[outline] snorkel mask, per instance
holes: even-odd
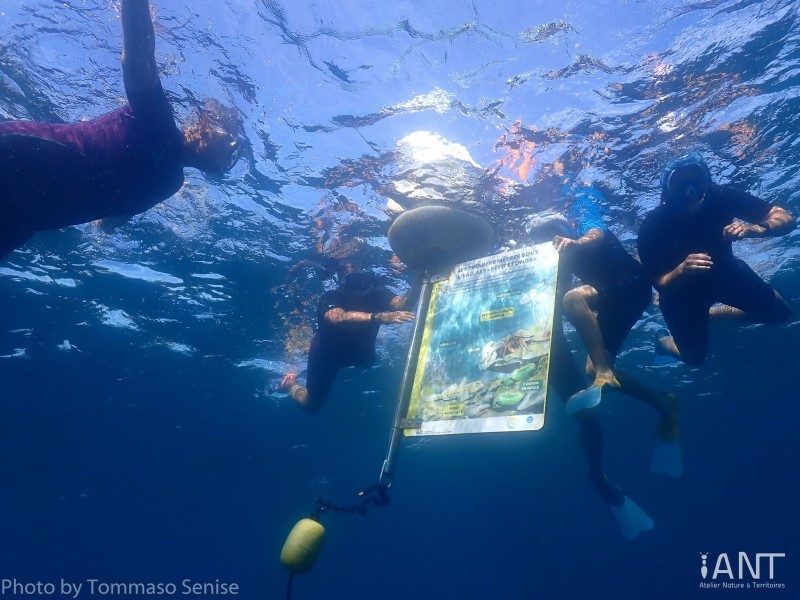
[[[661,203],[669,208],[673,213],[681,215],[689,215],[697,213],[702,207],[711,187],[711,174],[707,165],[697,154],[691,154],[677,159],[669,164],[662,175],[661,184],[662,188],[661,197]]]
[[[227,164],[223,169],[223,173],[226,174],[230,172],[241,157],[243,144],[242,139],[238,136],[231,136],[228,146],[230,150],[230,156]]]

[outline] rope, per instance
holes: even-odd
[[[365,516],[369,507],[374,506],[378,507],[387,505],[391,502],[388,493],[389,486],[385,484],[377,484],[358,492],[359,501],[349,505],[338,505],[320,498],[315,499],[316,508],[310,517],[316,519],[324,512],[331,511],[337,513],[356,514]]]
[[[290,573],[287,585],[286,600],[291,600],[292,596],[293,580],[294,582],[295,575],[294,573]]]

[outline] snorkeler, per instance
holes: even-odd
[[[713,316],[738,318],[761,323],[783,323],[790,317],[790,308],[784,299],[743,261],[732,253],[732,242],[739,239],[784,236],[795,228],[795,219],[787,210],[731,187],[713,183],[708,165],[696,154],[675,159],[664,170],[661,181],[661,204],[646,216],[639,233],[638,247],[645,273],[658,291],[661,311],[672,336],[659,339],[657,350],[694,366],[701,365],[707,355],[709,318]]]
[[[8,121],[0,123],[0,183],[3,218],[0,228],[0,258],[22,244],[36,232],[64,227],[109,217],[126,217],[143,212],[176,193],[184,183],[183,167],[193,167],[212,175],[226,173],[237,160],[240,148],[238,115],[215,101],[208,101],[193,120],[178,130],[171,105],[161,85],[154,55],[155,41],[148,0],[122,0],[121,11],[123,34],[122,70],[128,105],[92,120],[65,124],[54,124],[26,121]]]
[[[614,360],[624,340],[651,300],[651,288],[642,275],[641,266],[603,224],[597,208],[601,193],[594,188],[568,189],[565,193],[569,198],[569,218],[555,211],[540,213],[527,220],[526,230],[536,244],[552,241],[561,256],[559,272],[558,298],[552,349],[552,380],[555,391],[567,402],[567,412],[576,414],[580,427],[582,444],[589,463],[589,477],[611,509],[625,537],[631,538],[652,527],[652,520],[629,498],[606,478],[602,466],[603,435],[597,417],[587,410],[599,404],[602,387],[608,385],[652,406],[659,412],[659,419],[650,466],[652,472],[678,477],[683,472],[679,436],[677,404],[674,396],[651,390],[626,373],[613,370]],[[586,390],[563,333],[562,314],[566,314],[577,330],[588,350],[587,372],[594,376],[594,383]],[[574,274],[581,280],[581,285],[565,291]]]
[[[597,206],[602,199],[601,193],[595,187],[565,189],[568,202],[568,217],[553,210],[538,214],[529,219],[526,227],[533,240],[538,243],[552,241],[561,257],[560,271],[564,276],[575,275],[582,284],[562,293],[564,313],[577,330],[588,351],[587,372],[593,374],[594,380],[590,387],[575,394],[569,400],[567,410],[572,413],[599,405],[603,388],[618,389],[656,408],[661,416],[659,430],[663,433],[672,432],[671,437],[677,438],[677,408],[673,397],[650,390],[624,372],[614,372],[614,361],[625,339],[652,299],[651,285],[644,275],[642,265],[626,251],[619,240],[603,223]]]
[[[368,272],[349,272],[340,287],[323,294],[319,302],[317,314],[317,331],[312,340],[308,357],[306,386],[297,383],[297,374],[289,373],[283,379],[279,388],[286,390],[295,402],[311,414],[320,410],[334,382],[337,371],[341,368],[353,366],[368,368],[375,364],[375,343],[380,325],[405,323],[413,320],[414,314],[403,309],[415,303],[419,292],[419,286],[414,284],[408,296],[398,296],[380,284],[377,277]]]
[[[603,466],[603,454],[604,438],[599,418],[595,411],[583,410],[575,414],[578,423],[580,442],[588,464],[588,475],[590,481],[610,509],[621,532],[626,539],[631,540],[654,526],[653,520],[630,498],[607,478]],[[560,315],[557,311],[554,323],[551,350],[549,377],[550,385],[564,401],[585,388],[585,377],[577,364],[566,340]]]

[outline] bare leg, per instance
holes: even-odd
[[[613,358],[606,348],[597,318],[590,305],[596,301],[598,294],[594,288],[584,284],[565,293],[564,302],[565,313],[576,328],[586,347],[594,369],[594,379],[593,386],[609,385],[616,388],[621,387],[612,369]]]
[[[580,411],[575,416],[578,422],[581,447],[587,460],[589,480],[605,500],[620,503],[613,486],[608,482],[603,470],[603,434],[598,417],[592,411]],[[561,326],[561,316],[557,314],[557,321],[553,333],[550,370],[551,385],[564,401],[574,394],[583,389],[587,383],[569,348]]]
[[[709,317],[714,320],[743,320],[747,318],[745,312],[732,306],[723,304],[712,306],[709,310]]]
[[[302,385],[299,384],[292,386],[289,393],[290,397],[299,405],[305,407],[308,403],[308,392],[306,387]]]
[[[669,418],[671,415],[671,409],[669,400],[670,394],[657,391],[644,384],[640,381],[626,372],[618,370],[617,377],[621,384],[621,391],[631,397],[651,406],[656,409],[662,418]]]
[[[681,360],[681,355],[679,350],[672,336],[666,336],[659,339],[657,343],[662,353],[670,355],[679,360]]]
[[[786,301],[778,292],[774,290],[774,301],[761,311],[756,312],[752,311],[746,312],[736,307],[725,304],[714,305],[709,310],[709,318],[713,321],[745,321],[753,323],[778,324],[786,322],[790,318],[791,309]],[[657,343],[661,352],[672,356],[678,359],[682,359],[681,354],[672,336],[659,338]]]

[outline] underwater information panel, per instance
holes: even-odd
[[[555,305],[558,255],[550,242],[506,252],[458,265],[447,279],[433,283],[406,420],[414,426],[403,430],[408,436],[535,430],[543,428],[551,338]]]

